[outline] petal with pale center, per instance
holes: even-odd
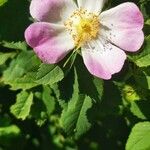
[[[143,28],[144,22],[143,16],[139,9],[135,4],[130,2],[126,2],[126,3],[121,4],[111,9],[105,11],[100,14],[100,20],[103,25],[109,28],[117,28],[132,29],[134,29],[132,28],[141,30]]]
[[[134,29],[124,29],[120,28],[116,29],[107,29],[103,27],[101,27],[101,31],[100,35],[107,39],[107,40],[112,41],[110,42],[124,50],[132,52],[135,52],[140,49],[144,41],[144,35],[142,30]]]
[[[63,23],[63,21],[67,19],[69,15],[73,13],[73,11],[77,9],[77,7],[73,0],[32,0],[31,2],[30,9],[30,13],[33,18],[39,21],[49,22],[54,23]]]
[[[142,14],[137,6],[133,3],[128,2],[120,5],[111,9],[101,13],[100,18],[101,26],[100,35],[102,36],[113,43],[114,44],[124,50],[133,52],[139,50],[141,47],[143,43],[144,39],[144,35],[142,30],[144,22]]]
[[[83,8],[89,11],[90,12],[96,13],[100,13],[104,5],[107,0],[77,0],[77,1],[79,8]]]
[[[82,49],[82,54],[84,62],[84,63],[91,74],[92,74],[100,78],[105,79],[110,79],[112,75],[120,71],[122,68],[124,64],[126,57],[126,55],[124,51],[102,39],[101,40],[97,40],[93,41],[87,45],[85,45]]]
[[[57,25],[48,23],[40,22],[39,22],[31,24],[26,30],[25,33],[25,38],[27,43],[33,48],[35,52],[38,56],[44,63],[48,63],[51,64],[59,62],[62,59],[74,48],[74,41],[73,41],[71,36],[67,33],[64,26]]]

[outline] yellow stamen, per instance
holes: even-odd
[[[99,20],[98,15],[94,14],[95,13],[90,13],[86,10],[82,9],[79,9],[74,12],[65,23],[65,26],[67,30],[68,30],[72,37],[75,43],[76,47],[80,47],[87,42],[97,37],[99,29],[100,29],[100,24]]]

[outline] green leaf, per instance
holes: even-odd
[[[147,102],[146,100],[142,100],[140,101],[132,102],[131,105],[130,109],[133,114],[134,115],[139,118],[145,120],[146,120],[150,119],[150,112],[149,114],[150,103],[147,99]]]
[[[7,137],[11,137],[18,136],[20,133],[20,129],[15,125],[9,125],[11,126],[0,127],[0,138]]]
[[[39,84],[35,82],[36,78],[36,72],[38,68],[40,63],[36,56],[35,55],[32,51],[27,51],[29,52],[21,52],[16,59],[13,60],[8,68],[4,71],[2,79],[2,82],[3,80],[5,84],[9,84],[12,88],[13,90],[22,89],[28,89],[33,87]]]
[[[136,116],[141,119],[144,119],[145,121],[146,118],[144,114],[142,112],[138,106],[135,102],[132,102],[131,104],[131,108],[130,109],[132,113]]]
[[[77,107],[81,107],[80,111],[76,124],[75,133],[76,131],[75,135],[77,139],[78,138],[83,134],[85,133],[90,129],[91,125],[92,124],[88,121],[87,114],[88,116],[87,112],[92,106],[92,101],[90,97],[86,96],[85,99],[80,100],[80,101],[84,100],[84,102],[79,106]]]
[[[23,69],[25,74],[25,72],[33,71],[37,71],[38,66],[39,68],[40,62],[39,60],[33,51],[23,51],[25,52],[21,52],[18,56],[16,60],[16,66],[18,66],[18,67]]]
[[[67,103],[67,101],[71,99],[73,97],[78,97],[79,91],[78,79],[76,69],[73,70],[73,68],[62,81],[56,84],[56,83],[52,85],[51,86],[52,90],[53,88],[53,92],[54,92],[58,102],[59,102],[59,104],[62,108],[63,110],[66,107]]]
[[[69,134],[75,133],[75,138],[79,138],[80,136],[88,131],[91,126],[87,118],[87,112],[92,106],[92,101],[90,97],[88,96],[83,95],[79,94],[79,89],[78,78],[77,73],[75,68],[74,70],[74,76],[73,91],[72,96],[68,103],[65,103],[63,111],[61,115],[61,120],[60,118],[61,124],[62,126],[67,133],[67,134],[71,135]],[[72,75],[71,73],[70,75]]]
[[[150,73],[149,69],[150,69],[148,66],[147,68],[143,68],[139,70],[137,70],[134,74],[135,79],[138,85],[142,88],[146,89],[150,89]]]
[[[133,86],[129,85],[125,85],[122,87],[122,91],[121,89],[123,99],[124,99],[129,102],[138,101],[142,98],[140,96],[137,92],[137,91],[136,87],[132,85]]]
[[[2,6],[9,0],[0,0],[0,6]]]
[[[64,79],[58,84],[53,84],[51,87],[56,95],[56,99],[57,98],[59,103],[63,110],[61,116],[61,120],[60,118],[61,125],[67,133],[68,134],[70,135],[74,133],[75,137],[78,138],[83,134],[88,131],[88,130],[91,126],[87,118],[87,112],[92,106],[92,100],[89,96],[85,96],[85,94],[80,94],[78,79],[78,75],[75,67],[74,70],[70,70],[70,71]],[[83,126],[84,124],[84,128]]]
[[[17,54],[13,52],[7,53],[1,53],[0,51],[0,65],[4,64],[9,58],[12,58]]]
[[[33,103],[33,94],[31,93],[29,94],[28,92],[24,91],[23,91],[17,95],[17,99],[15,104],[11,106],[10,110],[13,115],[18,119],[20,119],[25,120],[28,115],[29,115],[32,103]]]
[[[21,77],[22,76],[26,73],[30,71],[38,70],[37,69],[40,63],[36,56],[35,55],[32,51],[27,51],[29,52],[21,52],[16,59],[15,59],[11,62],[10,66],[4,73],[4,79],[5,77],[6,81],[13,80],[17,77]]]
[[[64,74],[62,70],[59,66],[55,65],[45,64],[41,64],[37,74],[37,83],[46,85],[49,84],[53,84],[60,81],[64,78]]]
[[[72,98],[68,104],[67,108],[63,110],[61,117],[61,122],[62,126],[67,133],[70,134],[74,132],[75,132],[75,137],[78,138],[83,134],[87,132],[91,126],[87,118],[87,112],[92,106],[92,101],[90,97],[81,95],[77,97],[73,99]]]
[[[150,148],[150,122],[142,122],[137,124],[133,127],[133,128],[129,136],[126,146],[126,150],[149,150]]]
[[[145,24],[150,25],[150,19],[148,19],[145,23]]]
[[[35,81],[36,75],[36,73],[34,72],[29,72],[29,73],[25,75],[22,77],[17,78],[13,80],[10,81],[12,82],[8,82],[11,86],[11,90],[16,90],[21,89],[25,90],[30,89],[38,85]]]
[[[47,110],[48,115],[49,115],[54,111],[55,107],[55,100],[53,96],[52,97],[52,92],[50,88],[48,86],[44,86],[43,88],[42,99],[44,103]]]
[[[4,47],[17,50],[21,50],[26,51],[27,49],[27,44],[24,42],[18,41],[20,42],[11,42],[3,41],[2,43],[3,47]]]
[[[98,98],[101,99],[103,95],[104,87],[103,89],[104,84],[103,80],[100,79],[96,77],[92,77],[95,79],[93,79],[93,83],[96,89],[97,95]]]
[[[146,55],[141,57],[134,62],[138,65],[137,66],[141,67],[145,67],[150,66],[150,60],[149,62],[150,58],[150,53]],[[150,48],[150,47],[149,46],[149,48]]]
[[[31,108],[30,115],[29,117],[35,120],[36,124],[41,127],[43,125],[44,125],[47,120],[49,116],[48,115],[48,111],[43,101],[43,93],[41,92],[35,92],[34,95],[34,103]],[[52,108],[52,106],[49,107]],[[48,101],[47,103],[49,103]]]
[[[65,108],[66,104],[65,100],[61,99],[61,92],[59,88],[59,86],[56,82],[55,84],[49,86],[52,88],[52,89],[56,97],[57,101],[58,101],[60,106],[63,108]]]

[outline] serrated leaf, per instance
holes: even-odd
[[[13,60],[8,68],[4,71],[3,76],[3,78],[2,78],[5,84],[9,84],[9,81],[12,81],[17,78],[22,76],[24,73],[25,72],[24,69],[17,64],[17,61]]]
[[[61,82],[53,84],[54,85],[50,85],[53,90],[53,92],[54,92],[58,102],[59,102],[59,104],[62,108],[63,110],[66,107],[67,103],[67,101],[73,97],[78,97],[79,91],[78,79],[76,70],[75,67],[73,71],[72,69],[67,75]]]
[[[72,96],[68,103],[65,103],[63,106],[63,111],[61,115],[61,119],[60,119],[62,126],[68,135],[75,133],[75,138],[79,138],[80,136],[88,131],[91,126],[87,118],[87,112],[92,106],[92,101],[90,97],[88,96],[82,95],[78,93],[80,93],[79,88],[78,80],[78,76],[75,67],[74,70],[74,83],[72,83],[73,85],[73,91]],[[70,75],[72,75],[71,73]]]
[[[46,85],[49,84],[53,84],[60,81],[64,78],[64,74],[62,70],[59,66],[55,65],[45,64],[41,64],[37,74],[36,80],[37,78],[37,83]]]
[[[34,72],[30,72],[26,75],[25,75],[22,77],[17,78],[14,80],[9,81],[8,84],[11,85],[11,90],[16,90],[21,89],[25,90],[30,89],[38,85],[35,81],[36,73]]]
[[[141,87],[145,89],[150,89],[150,74],[149,70],[150,68],[148,67],[143,69],[137,70],[138,71],[134,73],[134,76],[136,81],[139,85]]]
[[[150,58],[150,54],[148,54],[136,60],[135,62],[137,65],[137,66],[141,67],[145,67],[150,66],[150,60],[149,62]]]
[[[33,87],[37,85],[38,85],[35,81],[36,77],[35,76],[37,70],[40,63],[39,61],[33,52],[29,51],[27,52],[21,52],[16,59],[13,60],[8,68],[4,71],[3,75],[2,80],[5,84],[9,84],[12,88],[13,90],[22,89],[28,89]]]
[[[95,86],[98,96],[96,96],[100,99],[101,99],[103,94],[104,88],[103,89],[104,84],[103,80],[100,79],[96,77],[94,77],[93,82],[93,83]]]
[[[55,101],[54,97],[50,94],[52,94],[52,92],[50,88],[46,86],[43,87],[42,99],[44,103],[47,110],[48,115],[49,115],[54,111],[55,107]]]
[[[29,52],[21,52],[16,59],[15,59],[11,62],[10,66],[4,73],[4,78],[6,79],[3,79],[7,81],[9,80],[13,80],[17,77],[21,77],[24,73],[31,71],[33,71],[37,69],[40,63],[39,62],[37,58],[33,52],[31,51],[27,51]]]
[[[84,100],[84,104],[83,102],[82,107],[80,110],[80,112],[77,123],[76,124],[75,133],[76,131],[75,135],[77,139],[78,138],[89,130],[91,126],[91,123],[88,121],[87,114],[88,116],[87,112],[92,106],[92,101],[90,97],[86,96]]]
[[[46,107],[44,103],[43,102],[43,98],[42,100],[43,94],[42,92],[35,92],[34,95],[34,104],[32,106],[30,113],[30,118],[32,117],[35,121],[38,126],[40,126],[44,125],[47,119],[48,119],[48,115]]]
[[[35,71],[37,71],[38,66],[39,68],[40,63],[39,59],[38,59],[33,51],[29,51],[25,52],[26,51],[22,52],[18,55],[18,56],[16,60],[16,65],[19,67],[24,69],[24,72]]]
[[[63,110],[60,121],[62,126],[67,133],[68,134],[70,135],[74,133],[75,137],[78,138],[83,134],[86,132],[87,132],[91,125],[88,120],[87,117],[87,112],[92,106],[92,101],[90,97],[83,94],[80,94],[79,87],[78,79],[78,75],[76,71],[76,68],[73,69],[75,70],[71,70],[67,75],[59,84],[55,84],[51,86],[55,93],[59,103]],[[83,124],[84,126],[84,127],[82,126]]]
[[[30,89],[38,85],[35,81],[35,79],[36,73],[30,73],[32,72],[29,73],[26,75],[20,78],[16,78],[13,82],[9,83],[11,84],[11,90],[16,90],[21,89],[25,90]]]
[[[4,64],[7,60],[7,59],[12,58],[17,54],[13,52],[9,53],[1,53],[0,51],[0,65]]]
[[[20,119],[25,120],[28,115],[29,115],[32,103],[33,103],[33,94],[31,93],[25,92],[27,91],[23,91],[17,95],[16,103],[15,104],[11,106],[10,110],[13,115],[18,119]]]
[[[18,136],[20,133],[20,129],[15,125],[9,125],[11,126],[0,127],[0,138],[6,137],[10,137],[11,135],[11,137]]]
[[[150,122],[142,122],[137,124],[133,127],[133,128],[129,136],[126,146],[126,150],[149,150],[150,148]]]
[[[26,51],[27,49],[27,44],[24,42],[18,41],[20,42],[11,42],[3,41],[2,45],[7,48],[18,50],[21,50]]]
[[[78,138],[83,134],[87,132],[91,126],[87,118],[87,112],[92,106],[92,101],[90,97],[81,95],[71,100],[70,101],[67,108],[63,110],[61,117],[61,122],[62,126],[67,133],[70,134],[74,132],[75,132],[75,137]]]
[[[150,119],[150,113],[149,112],[150,104],[149,100],[143,100],[139,101],[133,102],[131,104],[130,110],[133,114],[134,115],[139,118],[145,120],[146,120]]]
[[[145,116],[140,109],[136,103],[137,102],[132,102],[131,104],[131,108],[130,109],[133,114],[134,115],[141,119],[144,119],[145,121],[146,117]]]

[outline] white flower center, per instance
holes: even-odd
[[[97,37],[100,28],[100,24],[98,15],[97,15],[93,13],[89,13],[88,11],[83,9],[78,9],[80,10],[77,10],[69,17],[65,23],[64,23],[67,30],[68,30],[74,41],[76,46],[79,48],[80,47],[87,42]]]

